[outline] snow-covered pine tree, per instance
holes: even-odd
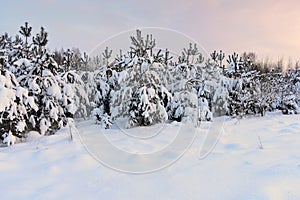
[[[84,88],[84,89],[89,100],[89,104],[87,105],[86,106],[86,115],[87,117],[91,117],[93,115],[93,111],[95,107],[95,98],[97,91],[97,84],[100,74],[99,70],[96,70],[92,71],[80,71],[78,72],[81,80],[82,80]]]
[[[112,54],[112,50],[109,50],[107,46],[102,54],[105,64],[106,68],[109,66],[109,59],[111,58]]]
[[[238,60],[238,56],[235,52],[232,56],[229,55],[229,59],[227,61],[229,65],[229,67],[225,69],[226,75],[228,76],[229,82],[228,80],[229,84],[228,90],[229,94],[228,102],[229,100],[229,115],[233,116],[233,117],[237,116],[241,116],[245,114],[243,112],[242,91],[242,87],[243,81],[241,75],[240,67],[242,66],[241,60]]]
[[[264,106],[265,102],[262,102],[260,94],[261,92],[258,80],[257,82],[258,72],[253,69],[253,64],[249,57],[245,60],[237,54],[235,52],[233,55],[229,55],[227,60],[229,67],[225,70],[226,74],[229,78],[229,114],[234,117],[237,116],[241,117],[247,114],[254,114],[258,112],[265,113],[261,111]]]
[[[185,60],[184,62],[181,62],[171,69],[171,71],[173,79],[170,86],[171,92],[177,92],[181,90],[185,89],[185,85],[188,80],[196,78],[197,71],[198,69],[194,66],[196,65],[188,65]]]
[[[118,85],[123,85],[113,92],[112,99],[113,106],[112,107],[112,115],[114,118],[121,117],[129,117],[128,127],[137,126],[141,125],[145,126],[163,122],[167,119],[167,114],[165,108],[165,106],[171,98],[171,96],[167,89],[161,83],[160,74],[163,70],[163,64],[154,62],[152,64],[143,58],[135,59],[136,62],[130,63],[131,67],[125,70],[119,74],[118,81]]]
[[[0,44],[1,64],[2,62],[1,69],[2,69],[6,68],[8,64],[9,59],[10,51],[12,48],[12,38],[7,34],[9,33],[3,33],[5,34],[1,35],[0,40]]]
[[[84,52],[82,57],[81,60],[81,66],[80,71],[90,71],[94,70],[92,64],[91,66],[91,61],[87,53],[85,52]]]
[[[243,64],[244,66],[244,62],[241,56],[240,58],[238,54],[234,52],[232,55],[228,55],[228,59],[226,60],[229,65],[227,69],[226,68],[226,72],[227,74],[231,74],[242,75],[240,74],[244,71]]]
[[[118,65],[110,63],[109,60],[112,55],[112,51],[107,46],[102,54],[103,60],[104,61],[99,63],[100,70],[96,70],[93,75],[94,79],[94,83],[89,83],[90,87],[94,89],[96,93],[91,94],[93,99],[94,106],[93,113],[96,119],[96,123],[100,124],[101,127],[107,129],[112,125],[113,121],[111,114],[111,101],[113,90],[115,89],[118,79],[118,75],[122,69],[117,67]]]
[[[112,85],[109,84],[107,75],[109,75],[108,73],[106,74],[98,73],[98,76],[96,80],[97,85],[96,86],[96,91],[95,95],[94,100],[95,107],[93,112],[96,119],[97,123],[101,125],[101,127],[106,129],[110,127],[112,124],[111,113],[110,109],[111,105],[110,98],[111,100],[111,90]]]
[[[14,63],[21,59],[23,59],[25,63],[26,62],[25,55],[24,46],[23,48],[24,43],[22,39],[17,34],[14,38],[10,37],[6,32],[5,34],[1,36],[0,42],[1,56],[5,61],[6,62],[3,62],[2,68],[5,68],[14,73],[17,78],[23,69],[23,66],[19,68]]]
[[[300,106],[300,68],[296,63],[295,72],[295,78],[294,82],[296,91],[296,100],[299,108]]]
[[[156,45],[156,41],[153,37],[151,33],[150,35],[148,34],[146,35],[146,39],[144,39],[142,35],[141,30],[137,29],[136,32],[136,36],[130,36],[132,46],[130,47],[131,49],[131,54],[132,52],[134,56],[141,57],[152,57],[153,55],[153,50]],[[132,55],[129,57],[133,57]]]
[[[215,116],[222,116],[228,113],[228,92],[229,82],[227,78],[223,74],[224,66],[221,67],[222,61],[224,59],[224,55],[221,50],[219,55],[218,53],[218,62],[212,62],[211,60],[207,60],[205,64],[200,69],[200,74],[199,78],[202,83],[198,89],[198,98],[205,98],[208,103],[210,111]],[[202,100],[200,103],[206,101]]]
[[[72,71],[68,71],[60,74],[61,78],[62,79],[57,79],[61,88],[62,94],[62,104],[66,116],[71,118],[76,117],[83,118],[87,118],[88,116],[88,112],[87,110],[90,105],[88,95],[85,89],[85,86],[79,75],[73,70]]]
[[[239,76],[242,84],[241,89],[238,95],[239,100],[238,98],[237,100],[241,103],[240,106],[241,111],[238,115],[242,116],[244,115],[251,114],[255,114],[259,113],[264,114],[264,102],[262,102],[261,95],[261,90],[259,81],[258,76],[259,72],[257,71],[253,68],[254,66],[250,57],[245,58],[245,61],[241,56],[239,59],[238,63],[236,63],[238,59],[238,54],[233,54],[231,57],[231,61],[230,66],[239,66],[234,68],[234,73]],[[230,61],[230,56],[229,59]]]
[[[154,63],[148,68],[148,63],[144,61],[141,65],[137,64],[129,74],[136,78],[133,81],[134,86],[132,92],[132,96],[129,101],[129,125],[130,127],[138,125],[142,125],[145,126],[163,122],[168,119],[167,113],[165,109],[163,99],[159,95],[159,93],[163,93],[162,89],[165,87],[160,84],[159,74],[160,66],[162,64]]]
[[[187,64],[188,66],[191,62],[192,65],[194,63],[195,59],[196,56],[200,54],[200,52],[199,51],[196,43],[194,43],[194,46],[191,42],[189,45],[189,48],[184,48],[182,52],[182,58],[185,58],[185,60],[184,60]]]
[[[294,69],[289,68],[286,72],[284,78],[283,88],[282,93],[282,113],[285,114],[298,114],[300,113],[300,109],[297,102],[297,84],[295,84],[299,81],[297,75],[296,70]]]
[[[258,80],[259,82],[260,92],[260,96],[258,100],[258,104],[260,104],[260,112],[263,116],[265,111],[274,111],[281,108],[281,102],[282,94],[280,84],[283,77],[282,78],[282,73],[277,72],[273,69],[269,70],[271,71],[265,73],[259,74]]]
[[[203,121],[212,121],[213,115],[218,116],[225,114],[227,110],[227,91],[226,84],[224,87],[224,80],[227,80],[222,75],[221,69],[218,65],[218,62],[212,62],[208,60],[204,63],[204,58],[200,53],[194,55],[192,45],[190,45],[190,48],[186,49],[178,59],[178,64],[172,69],[173,81],[171,87],[171,91],[174,95],[173,101],[170,105],[168,110],[169,118],[171,119],[180,120],[183,115],[188,116],[187,114],[183,114],[185,111],[185,107],[190,107],[198,109],[199,116],[195,116],[192,111],[189,117],[191,120],[197,119]],[[190,94],[192,101],[194,94],[199,99],[196,101],[186,102],[186,98],[179,94]],[[200,56],[196,60],[192,57],[196,55]],[[187,91],[186,85],[187,83],[191,85]],[[220,57],[221,61],[222,63],[222,57]],[[189,58],[189,65],[187,63]],[[189,106],[184,104],[190,104]],[[180,100],[181,96],[183,99]]]
[[[31,109],[37,110],[38,108],[34,101],[33,97],[28,95],[28,90],[20,86],[17,80],[13,74],[4,68],[0,73],[0,94],[1,98],[0,103],[0,139],[8,145],[14,144],[16,140],[15,136],[16,137],[21,138],[25,138],[25,131],[28,129],[27,124],[29,117],[27,111]]]
[[[29,49],[28,42],[28,38],[30,38],[32,29],[32,27],[28,25],[28,22],[25,22],[25,25],[20,27],[20,29],[19,33],[23,36],[25,37],[25,42],[23,48],[24,46],[24,50],[25,52],[26,58],[28,58],[28,47]]]
[[[143,125],[151,125],[163,122],[168,118],[165,106],[172,97],[164,85],[165,80],[161,80],[162,73],[168,69],[165,65],[167,57],[162,60],[159,52],[155,53],[153,49],[155,45],[155,39],[152,38],[152,35],[147,35],[145,40],[142,36],[141,31],[137,30],[137,36],[131,36],[131,40],[132,44],[131,49],[127,56],[121,56],[116,64],[121,71],[117,72],[112,70],[113,77],[115,77],[116,83],[115,91],[112,91],[112,103],[111,112],[113,119],[120,117],[129,117],[128,127]]]
[[[243,114],[247,115],[250,114],[256,114],[260,113],[263,116],[265,112],[266,106],[267,106],[264,98],[262,98],[261,91],[260,83],[258,81],[258,72],[254,70],[254,71],[249,70],[249,71],[244,70],[246,71],[242,74],[243,84],[241,94],[241,95]]]
[[[169,119],[179,121],[191,121],[195,122],[198,118],[198,98],[195,91],[193,93],[192,82],[186,81],[185,85],[184,83],[180,84],[185,88],[182,88],[175,92],[174,93],[172,100],[168,105],[167,109],[168,113]]]
[[[70,70],[73,66],[72,67],[73,63],[74,52],[69,49],[68,49],[64,52],[63,53],[63,68],[64,72],[66,72],[70,71]]]
[[[42,26],[40,33],[33,37],[33,41],[32,48],[30,49],[32,56],[30,62],[32,66],[28,67],[29,71],[25,74],[21,75],[18,79],[22,86],[28,88],[29,92],[29,96],[32,96],[36,105],[38,106],[38,110],[30,110],[29,114],[30,128],[31,129],[39,130],[42,135],[49,134],[53,134],[55,130],[61,128],[67,121],[67,117],[61,104],[62,98],[62,94],[61,89],[59,83],[61,81],[61,77],[57,73],[58,65],[47,51],[45,47],[48,41],[47,37],[49,33],[47,33]]]
[[[219,54],[215,49],[210,55],[211,58],[222,70],[223,75],[225,72],[225,65],[223,65],[223,61],[225,57],[225,53],[221,50],[220,49]]]
[[[88,92],[91,92],[89,87],[87,89],[82,77],[83,72],[79,73],[73,69],[80,69],[80,66],[73,66],[76,65],[80,65],[83,63],[79,63],[75,57],[76,53],[73,52],[73,50],[67,49],[67,51],[63,52],[63,62],[62,60],[63,65],[60,70],[61,71],[59,74],[62,80],[58,79],[61,88],[62,94],[62,105],[67,116],[72,118],[74,117],[85,118],[89,116],[90,110],[90,103],[89,99]],[[96,91],[91,91],[94,92]]]

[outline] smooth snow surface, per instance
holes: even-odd
[[[278,113],[269,113],[264,118],[256,117],[239,120],[233,119],[226,119],[224,126],[224,131],[214,150],[204,159],[199,159],[199,149],[209,126],[209,122],[202,124],[198,131],[195,141],[182,158],[169,167],[153,173],[135,175],[118,172],[107,167],[95,160],[84,147],[78,135],[73,135],[73,141],[70,140],[68,129],[63,129],[53,136],[43,137],[35,132],[30,133],[27,142],[4,148],[0,148],[0,186],[1,200],[8,199],[120,199],[225,199],[281,199],[300,199],[300,115],[284,116]],[[112,143],[125,151],[144,153],[156,151],[169,143],[176,134],[176,129],[183,124],[175,122],[160,126],[132,128],[125,134],[114,125],[111,130],[102,130],[91,120],[77,123],[81,138],[88,140],[104,154],[109,151],[97,140],[99,134],[105,135]],[[121,158],[133,164],[138,161],[130,157]],[[147,137],[156,139],[147,141]],[[94,142],[90,141],[94,138]],[[165,155],[169,157],[173,155]]]

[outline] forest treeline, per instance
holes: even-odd
[[[213,117],[226,115],[234,117],[243,117],[247,115],[258,115],[262,116],[268,111],[280,110],[285,114],[298,114],[300,110],[300,70],[298,61],[293,65],[289,61],[287,67],[283,67],[283,59],[273,63],[266,60],[262,62],[256,59],[255,53],[247,53],[226,55],[221,51],[215,51],[211,53],[209,58],[205,58],[200,52],[196,44],[188,44],[182,50],[181,56],[173,56],[168,50],[156,50],[156,41],[152,35],[142,35],[141,31],[137,30],[136,35],[130,36],[131,45],[125,53],[121,52],[114,57],[108,46],[99,56],[91,58],[85,53],[82,54],[78,48],[64,49],[51,51],[47,48],[48,40],[48,33],[43,27],[34,35],[31,26],[25,22],[16,36],[10,36],[5,32],[0,38],[0,97],[0,140],[8,145],[12,144],[19,138],[25,138],[28,131],[34,130],[43,135],[53,134],[59,129],[66,126],[73,126],[74,118],[86,118],[94,117],[100,128],[109,128],[117,119],[126,118],[128,128],[135,126],[146,126],[164,122],[168,120],[185,121],[211,121]]]

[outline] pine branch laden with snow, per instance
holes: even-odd
[[[10,146],[15,144],[16,142],[16,138],[12,133],[10,130],[9,132],[3,135],[4,139],[3,138],[3,143],[7,144],[7,146]]]
[[[180,92],[176,92],[172,100],[169,104],[168,107],[168,111],[169,119],[179,121],[187,121],[189,120],[195,122],[198,118],[198,111],[197,113],[198,105],[198,98],[196,94],[192,92],[191,93],[188,89]]]
[[[130,99],[129,110],[129,122],[128,126],[130,127],[137,126],[147,126],[155,124],[164,122],[168,117],[166,111],[160,98],[159,99],[157,88],[153,85],[147,85],[140,87],[135,93],[134,91],[132,98]]]

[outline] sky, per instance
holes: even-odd
[[[143,1],[139,0],[84,0],[11,0],[7,1],[1,0],[0,25],[0,34],[7,32],[11,35],[15,35],[18,31],[20,26],[27,20],[33,28],[33,33],[38,32],[41,25],[49,32],[49,48],[54,49],[77,47],[83,51],[90,52],[98,44],[110,37],[123,31],[135,29],[141,27],[161,27],[178,31],[192,38],[204,47],[208,52],[221,49],[227,53],[250,51],[256,53],[262,58],[268,57],[273,60],[277,60],[282,57],[285,59],[300,60],[300,1],[296,0],[189,0],[182,1],[160,0]]]

